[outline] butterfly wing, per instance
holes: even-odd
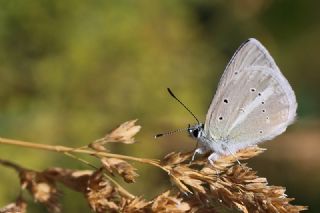
[[[269,53],[263,45],[255,39],[249,39],[240,46],[228,64],[220,80],[218,88],[206,116],[206,120],[204,130],[207,136],[211,137],[214,141],[223,141],[235,146],[241,148],[271,139],[285,131],[288,125],[293,122],[296,114],[297,105],[295,96],[293,91],[287,80],[282,74]]]

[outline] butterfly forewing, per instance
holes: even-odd
[[[248,145],[257,143],[274,137],[282,133],[289,124],[293,122],[296,112],[297,105],[294,93],[288,82],[282,74],[271,56],[261,43],[254,39],[250,39],[242,44],[236,52],[227,66],[222,76],[216,93],[211,104],[206,117],[205,130],[205,134],[217,141],[231,142],[229,144],[240,144],[244,147]]]

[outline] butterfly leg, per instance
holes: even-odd
[[[230,154],[235,158],[238,164],[242,167],[242,165],[236,155],[233,153],[236,153],[227,147],[229,146],[225,146],[225,148],[229,153]]]
[[[209,162],[213,165],[216,160],[219,159],[220,155],[214,152],[208,157]]]
[[[206,147],[202,146],[201,146],[197,148],[196,149],[193,154],[191,162],[194,161],[196,154],[203,154],[207,152],[208,151]]]

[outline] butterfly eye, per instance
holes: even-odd
[[[193,137],[197,138],[199,133],[199,129],[193,129],[195,130],[191,130],[191,132],[189,133],[191,133]]]

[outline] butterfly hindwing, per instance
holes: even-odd
[[[270,139],[282,133],[286,128],[290,124],[294,121],[297,105],[294,93],[288,82],[282,74],[269,53],[261,43],[254,39],[250,39],[239,47],[227,66],[220,80],[218,87],[207,114],[204,130],[206,135],[216,141],[226,141],[232,145],[238,145],[238,147],[244,147]]]

